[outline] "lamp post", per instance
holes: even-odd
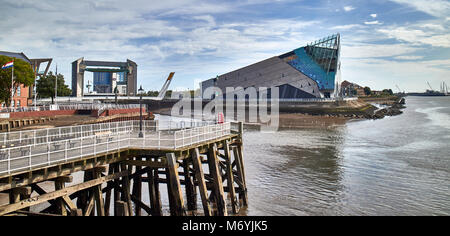
[[[138,89],[138,92],[140,96],[139,102],[140,106],[140,124],[139,128],[140,126],[139,138],[143,138],[144,136],[143,137],[142,126],[142,98],[144,91],[141,84],[139,91]]]
[[[118,104],[118,90],[117,85],[114,90],[115,98],[115,103],[117,107]]]

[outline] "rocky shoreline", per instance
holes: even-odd
[[[403,111],[401,110],[406,108],[405,104],[406,104],[405,98],[400,98],[396,101],[389,107],[378,110],[371,116],[371,119],[381,119],[387,116],[395,116],[403,114]]]

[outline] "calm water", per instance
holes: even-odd
[[[258,131],[246,130],[244,137],[245,164],[250,206],[247,210],[246,215],[450,215],[450,97],[407,97],[407,108],[402,115],[375,121],[370,120],[351,122],[344,126],[326,129],[283,130],[276,133],[263,134]]]

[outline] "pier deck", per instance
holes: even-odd
[[[170,211],[171,215],[184,215],[187,210],[195,211],[197,207],[197,197],[199,192],[205,215],[228,215],[224,192],[228,192],[232,207],[231,212],[237,213],[239,207],[247,204],[242,152],[242,124],[236,125],[229,123],[219,124],[191,123],[160,123],[156,121],[143,121],[141,134],[139,121],[126,121],[109,123],[4,133],[0,134],[0,192],[9,193],[9,204],[0,207],[0,214],[46,215],[110,215],[109,206],[114,204],[114,215],[133,215],[132,205],[134,205],[134,215],[141,215],[141,210],[145,210],[150,215],[162,215],[161,202],[159,191],[159,184],[166,184],[168,188]],[[84,178],[82,182],[65,188],[65,183],[73,181],[71,174],[84,170]],[[150,199],[148,205],[142,201],[142,183],[148,183]],[[38,184],[48,181],[54,182],[55,192],[45,192]],[[44,202],[50,203],[50,207],[38,212],[31,212],[29,208]],[[184,185],[187,198],[187,207],[184,203],[180,185]],[[204,166],[208,166],[208,171],[204,171]],[[110,198],[114,191],[114,201]],[[239,202],[235,193],[239,193]],[[227,181],[227,187],[222,185]],[[95,204],[97,211],[93,210]]]

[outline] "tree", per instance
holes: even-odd
[[[372,92],[371,91],[370,87],[364,87],[364,92],[367,96],[371,95]]]
[[[65,83],[64,77],[62,74],[54,75],[53,72],[49,72],[49,74],[45,76],[40,77],[37,81],[36,86],[36,91],[39,97],[42,98],[52,98],[52,103],[54,103],[55,93],[55,80],[57,76],[57,95],[60,96],[69,96],[72,92]]]
[[[14,90],[20,85],[22,84],[27,87],[34,84],[34,73],[32,68],[30,64],[20,59],[14,59]],[[12,67],[7,69],[0,69],[0,102],[5,102],[8,107],[11,101],[11,75]],[[13,58],[1,55],[0,56],[0,66],[5,64],[13,60]]]
[[[383,92],[383,94],[388,95],[393,95],[393,93],[392,89],[385,89],[381,92]]]

